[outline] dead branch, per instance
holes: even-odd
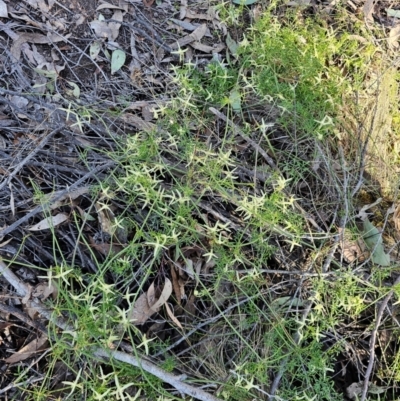
[[[58,127],[48,134],[47,135],[45,134],[43,139],[40,142],[37,147],[24,158],[14,169],[2,183],[0,183],[0,190],[4,188],[19,171],[38,153],[48,142],[52,137],[62,130],[65,126],[63,125],[59,127]]]
[[[64,197],[69,191],[78,187],[89,178],[96,175],[99,172],[114,165],[115,163],[113,160],[108,162],[95,168],[94,168],[85,175],[63,191],[58,192],[56,196],[52,197],[49,201],[42,205],[40,205],[24,216],[6,228],[0,231],[0,238],[12,232],[22,224],[29,220],[30,218],[43,211],[44,208],[57,201]]]
[[[155,376],[161,380],[173,386],[182,393],[196,398],[202,401],[221,401],[220,399],[202,390],[181,381],[181,376],[174,375],[160,368],[153,363],[138,355],[134,356],[118,351],[114,351],[93,346],[92,351],[95,356],[109,359],[114,358],[118,360],[140,368],[146,372]],[[19,296],[24,297],[30,292],[28,286],[14,274],[8,266],[0,260],[0,272],[9,283],[15,288]],[[53,311],[45,306],[38,300],[30,302],[30,306],[36,309],[37,311],[62,329],[71,332],[75,332],[76,328],[67,323],[62,319],[54,317]]]
[[[369,347],[369,353],[370,353],[368,366],[364,377],[364,381],[363,386],[361,400],[359,401],[365,401],[368,393],[369,383],[369,379],[372,372],[373,367],[375,358],[375,347],[376,339],[378,331],[383,315],[383,313],[389,301],[393,295],[394,291],[393,288],[386,296],[383,300],[379,308],[376,320],[375,326],[371,334],[370,342]],[[394,287],[400,283],[400,276],[398,276],[393,286]]]

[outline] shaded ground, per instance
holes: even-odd
[[[101,211],[102,185],[118,167],[116,159],[110,157],[110,152],[118,153],[122,138],[153,130],[157,123],[154,113],[176,95],[177,84],[171,79],[174,67],[190,61],[202,68],[214,60],[232,59],[232,42],[242,41],[245,30],[261,10],[256,4],[243,14],[243,27],[228,27],[209,3],[189,2],[125,2],[69,1],[50,2],[29,0],[8,3],[8,18],[1,18],[0,139],[0,220],[1,234],[0,255],[22,282],[31,286],[30,298],[45,301],[50,295],[40,284],[53,266],[67,264],[81,269],[83,275],[97,273],[100,265],[110,254],[121,252],[135,234],[124,228],[112,239],[108,229],[115,217],[132,214],[139,223],[147,222],[148,209],[138,210],[122,197],[111,201],[111,212]],[[205,380],[212,369],[212,358],[206,359],[216,348],[221,354],[227,370],[234,365],[237,344],[221,349],[215,339],[225,335],[226,326],[214,323],[218,314],[230,312],[236,304],[223,302],[234,294],[234,286],[228,282],[220,283],[216,309],[195,297],[193,277],[172,267],[173,249],[167,250],[154,280],[167,275],[175,286],[185,281],[188,298],[173,311],[186,326],[198,331],[198,342],[180,341],[182,334],[171,324],[172,316],[163,316],[164,322],[144,320],[140,333],[176,344],[168,349],[180,362],[177,370]],[[43,350],[48,349],[48,343],[31,345],[48,324],[45,315],[32,310],[3,276],[1,280],[0,331],[0,390],[0,397],[19,397],[14,381],[21,364],[36,366],[25,387],[41,380],[47,367]],[[371,325],[376,324],[372,306],[359,321],[353,322],[350,316],[323,344],[328,349],[352,331],[346,350],[338,355],[333,375],[336,388],[349,395],[349,385],[361,386],[371,359]],[[312,233],[328,233],[341,223],[333,204],[337,201],[332,173],[322,166],[315,169],[315,175],[290,187],[290,193],[298,198],[298,212],[305,217]],[[271,287],[291,296],[307,292],[307,278],[315,273],[309,269],[312,252],[305,247],[291,247],[276,233],[270,239],[279,245],[280,253],[272,258],[264,275],[265,289]],[[377,312],[389,322],[377,335],[374,364],[369,380],[381,389],[386,385],[392,391],[385,399],[394,399],[399,396],[396,384],[386,382],[382,371],[388,368],[385,355],[398,353],[398,341],[393,334],[398,325],[394,305],[389,304],[388,311]],[[371,11],[360,1],[348,2],[347,9],[360,22],[366,17],[371,28],[379,25],[389,38],[397,37],[399,30],[396,18],[387,16],[386,9],[396,6],[395,2],[379,2]],[[245,232],[245,223],[234,211],[234,203],[202,194],[197,218],[200,222],[204,214],[215,223],[229,223],[239,231]],[[255,148],[238,133],[233,153],[237,158],[237,172],[243,184],[257,179],[261,186],[266,178],[251,169]],[[255,125],[267,118],[274,121],[280,117],[282,111],[254,96],[244,101],[245,121],[239,116],[233,123],[240,127],[246,122]],[[280,160],[291,158],[298,150],[279,129],[268,139],[276,153],[264,156],[272,169]],[[327,274],[330,263],[347,266],[360,256],[350,241],[340,247],[332,242],[322,273]],[[216,113],[212,135],[201,127],[193,126],[193,135],[205,138],[215,150],[229,122]],[[204,262],[209,243],[205,241],[184,250],[185,256],[201,267],[207,285],[207,276],[214,266]],[[174,173],[163,178],[166,189],[188,171],[179,158],[165,148],[165,163],[174,167]],[[374,202],[380,193],[372,191],[383,184],[393,191],[393,183],[382,183],[369,171],[362,193],[367,199],[362,205]],[[51,381],[51,389],[58,390],[62,381],[73,381],[74,375],[60,362]],[[313,2],[304,12],[328,15],[335,12],[335,5]],[[123,66],[112,71],[112,53],[121,48],[127,56]],[[132,266],[132,271],[139,272],[152,256],[148,250]],[[120,285],[121,292],[137,289],[140,278],[135,277],[129,285]],[[307,142],[301,149],[304,159],[311,159],[314,149]],[[399,282],[394,269],[386,278],[387,285]],[[204,361],[193,363],[191,349],[204,356]],[[360,164],[360,172],[354,172],[352,185],[356,187],[363,172]],[[118,272],[107,276],[109,284],[119,283]],[[394,233],[393,248],[397,247],[395,220],[389,222]],[[261,149],[268,147],[261,137],[253,137]],[[50,213],[54,231],[49,229],[44,212]],[[20,351],[29,344],[35,356]],[[256,330],[248,329],[246,335],[253,340],[254,331],[263,329],[258,326]],[[120,349],[129,352],[129,336]],[[387,209],[386,204],[376,211],[377,215]],[[162,351],[161,360],[167,359],[167,351]],[[396,49],[397,44],[394,38],[389,44]],[[370,274],[361,267],[360,276]],[[340,155],[331,155],[340,164]],[[248,274],[238,268],[237,275]],[[54,235],[59,246],[54,250]],[[393,195],[387,202],[397,201]],[[147,291],[151,281],[144,283]],[[84,231],[78,221],[84,221]]]

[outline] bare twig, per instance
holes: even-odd
[[[375,356],[375,348],[376,338],[380,324],[382,319],[383,313],[389,301],[393,295],[394,291],[393,288],[386,296],[383,300],[379,308],[376,320],[374,329],[371,334],[370,342],[369,347],[369,353],[370,353],[368,366],[364,378],[363,388],[362,390],[361,401],[365,401],[368,393],[369,383],[369,379],[373,368]],[[393,287],[400,283],[400,276],[398,276],[393,286]]]
[[[157,357],[164,354],[174,348],[187,339],[201,328],[214,322],[218,320],[224,316],[228,316],[228,312],[237,307],[259,296],[261,294],[257,294],[250,297],[247,297],[236,303],[231,305],[227,308],[211,318],[204,321],[195,326],[193,329],[186,333],[175,342],[166,348],[151,357]]]
[[[256,150],[266,161],[270,167],[281,174],[281,173],[275,163],[275,162],[262,147],[246,135],[234,122],[227,118],[224,114],[212,107],[210,107],[209,110],[220,119],[232,128],[236,134],[237,134]],[[320,226],[316,223],[314,219],[310,217],[300,205],[294,200],[294,206],[301,212],[305,219],[311,223],[318,232],[324,232]],[[291,194],[284,190],[285,195],[290,198]]]
[[[129,364],[138,367],[162,380],[162,381],[171,385],[181,392],[188,395],[203,401],[220,401],[220,399],[208,393],[201,389],[192,386],[181,381],[179,376],[174,375],[160,368],[154,364],[143,359],[118,351],[107,350],[99,348],[95,348],[92,354],[98,357],[112,358]]]
[[[89,178],[95,175],[99,172],[114,165],[116,163],[113,161],[109,161],[109,162],[95,168],[94,168],[85,175],[63,191],[58,192],[57,195],[51,198],[45,203],[38,206],[30,212],[6,228],[0,231],[0,238],[10,233],[27,221],[32,217],[41,212],[45,208],[56,201],[61,199],[70,191],[78,187]]]
[[[282,377],[285,370],[285,367],[289,359],[289,355],[282,360],[280,365],[278,373],[275,377],[270,389],[270,393],[267,400],[272,400],[277,397],[275,395]],[[299,326],[296,332],[293,336],[293,339],[296,345],[299,346],[301,342],[302,338],[301,331],[305,324],[307,318],[311,310],[313,302],[314,301],[310,300],[307,305],[302,314],[301,322],[299,322]]]
[[[0,302],[0,311],[4,313],[9,313],[15,316],[26,324],[38,330],[44,334],[48,336],[48,332],[45,326],[43,326],[40,322],[36,322],[30,318],[24,313],[19,309],[13,306],[4,304]]]
[[[235,124],[224,115],[224,114],[212,107],[210,107],[209,110],[220,119],[230,126],[234,131],[235,133],[239,135],[249,144],[262,155],[262,156],[273,169],[277,169],[276,165],[273,159],[254,141],[246,135],[238,128],[236,124]]]
[[[58,127],[48,134],[47,135],[45,134],[43,139],[40,142],[37,147],[24,158],[13,170],[1,184],[0,182],[0,190],[4,188],[11,180],[36,154],[47,144],[50,139],[64,128],[64,124],[63,126]]]
[[[160,368],[153,363],[138,355],[134,356],[118,351],[114,351],[97,347],[92,347],[92,352],[94,356],[105,358],[114,358],[118,360],[140,368],[165,382],[170,384],[182,393],[196,398],[202,401],[220,401],[220,399],[208,393],[203,390],[190,385],[181,381],[181,376],[174,375]],[[30,306],[34,308],[41,314],[56,325],[64,330],[71,332],[75,332],[76,328],[69,324],[63,319],[55,317],[53,311],[45,306],[39,301],[31,301]],[[21,281],[11,270],[11,269],[0,260],[0,274],[15,288],[18,295],[25,297],[29,292],[28,286]]]
[[[132,29],[136,31],[142,36],[164,49],[166,52],[170,53],[172,50],[170,46],[164,44],[161,40],[157,34],[153,37],[147,33],[147,32],[142,29],[135,26],[134,27],[132,23],[128,23],[112,19],[106,19],[103,21],[108,22],[115,22],[122,25]],[[154,33],[155,31],[151,28],[142,20],[141,19],[138,23],[144,26],[145,26]]]

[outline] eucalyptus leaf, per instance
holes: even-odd
[[[400,18],[400,10],[388,9],[386,9],[387,15],[391,17]]]
[[[74,88],[72,90],[68,90],[68,93],[75,97],[75,98],[79,98],[80,96],[80,89],[78,85],[73,82],[69,81],[67,81],[69,85],[70,85]]]
[[[372,257],[372,261],[377,264],[383,266],[390,266],[390,256],[384,252],[383,242],[382,240],[382,236],[378,229],[366,218],[363,223],[364,232],[363,237],[364,241],[371,252],[373,252]]]
[[[226,39],[226,43],[232,55],[236,58],[238,57],[237,53],[239,46],[237,42],[233,40],[229,33],[228,31]]]
[[[124,64],[126,59],[126,55],[125,52],[119,49],[112,51],[111,64],[111,74],[113,74],[119,70]]]
[[[235,4],[242,5],[250,5],[255,3],[259,0],[233,0],[231,1]]]
[[[101,42],[99,41],[94,41],[90,46],[89,52],[90,54],[91,59],[96,60],[97,57],[101,49]]]
[[[273,300],[273,304],[280,306],[285,306],[300,307],[304,306],[304,302],[302,299],[295,297],[287,296],[283,296],[285,297],[280,297]]]
[[[232,90],[229,97],[229,101],[231,105],[233,110],[236,112],[240,112],[241,110],[241,96],[238,90]]]

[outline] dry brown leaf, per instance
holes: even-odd
[[[0,244],[0,248],[5,246],[13,239],[12,237],[7,240],[1,243]],[[3,229],[7,227],[5,227],[0,228]]]
[[[95,34],[98,38],[109,39],[113,36],[113,32],[112,32],[111,28],[107,22],[95,20],[95,21],[90,22],[90,26],[93,30]]]
[[[182,20],[187,14],[187,7],[188,5],[187,0],[181,0],[180,12],[179,19]]]
[[[178,279],[178,280],[180,296],[181,299],[184,299],[186,294],[185,290],[185,286],[186,280],[184,280],[181,278]]]
[[[125,122],[132,125],[136,128],[140,130],[142,130],[146,132],[154,132],[155,129],[156,131],[156,125],[150,122],[146,122],[141,118],[139,116],[128,113],[124,113],[120,118]]]
[[[195,273],[196,287],[199,283],[200,279],[201,268],[202,270],[203,261],[200,259],[199,259],[196,264],[195,267]]]
[[[211,46],[205,45],[201,43],[196,41],[197,42],[194,42],[190,43],[190,46],[197,50],[201,51],[204,53],[213,53],[215,48]]]
[[[196,307],[195,303],[196,299],[194,295],[191,295],[188,299],[185,306],[184,307],[185,314],[188,316],[195,316],[196,314]]]
[[[149,105],[147,105],[142,108],[142,115],[143,119],[147,122],[152,121],[154,118],[154,107]]]
[[[185,20],[186,21],[182,21],[178,19],[172,18],[170,18],[169,21],[173,22],[172,27],[175,29],[183,28],[184,30],[193,31],[198,27],[189,22]]]
[[[10,364],[18,362],[29,358],[33,356],[33,355],[47,347],[48,337],[43,334],[41,337],[32,341],[22,348],[17,352],[3,361]]]
[[[91,247],[92,247],[102,254],[106,256],[110,255],[111,254],[115,255],[122,251],[123,247],[119,245],[114,243],[110,244],[105,242],[98,243],[92,238],[94,237],[89,236],[89,240]]]
[[[361,245],[362,241],[351,240],[346,237],[345,230],[339,226],[339,235],[344,236],[340,242],[340,246],[342,250],[342,254],[344,259],[347,263],[352,263],[355,261],[363,261],[365,258],[365,251]]]
[[[109,25],[112,35],[112,37],[108,40],[113,42],[118,38],[119,34],[119,30],[122,24],[114,22],[110,22]],[[114,20],[122,22],[123,20],[123,12],[120,10],[116,10],[113,15],[112,18]]]
[[[297,0],[293,1],[289,1],[287,4],[288,6],[292,6],[296,7],[301,6],[308,6],[310,4],[311,0]]]
[[[382,198],[378,198],[374,203],[366,205],[361,208],[359,212],[356,216],[356,218],[360,218],[363,221],[369,217],[370,213],[366,213],[367,210],[379,204],[382,200]]]
[[[147,298],[148,304],[150,307],[154,305],[156,301],[155,290],[155,288],[154,281],[150,286],[147,292]]]
[[[28,231],[38,231],[52,228],[56,227],[61,224],[67,220],[68,220],[68,215],[64,213],[58,213],[58,214],[49,218],[46,218],[41,221],[28,229]]]
[[[119,7],[126,12],[130,11],[129,10],[129,7],[130,3],[136,2],[133,0],[119,0],[118,3]]]
[[[50,205],[50,209],[55,209],[64,205],[65,205],[64,201],[68,199],[74,200],[78,198],[80,196],[88,193],[89,191],[89,187],[82,187],[65,194],[59,199],[55,202],[54,202]],[[55,197],[57,197],[58,194],[62,192],[63,191],[58,191],[48,196],[48,200],[50,200]]]
[[[137,74],[141,72],[141,64],[139,60],[139,56],[136,47],[136,42],[135,35],[132,32],[131,35],[130,45],[132,58],[131,62],[129,66],[129,70],[132,77],[132,74]]]
[[[203,24],[198,27],[190,34],[194,39],[195,41],[199,41],[203,38],[206,33],[207,29],[207,25],[205,24]]]
[[[193,19],[197,19],[212,20],[213,18],[213,16],[205,14],[200,14],[193,11],[189,9],[187,9],[186,12],[186,18]]]
[[[400,24],[398,24],[390,30],[389,35],[387,39],[388,44],[391,48],[396,49],[399,47],[400,31]]]
[[[56,296],[57,290],[57,289],[53,283],[53,280],[50,285],[47,283],[40,283],[35,286],[32,291],[32,297],[38,298],[42,301],[46,300],[50,295]]]
[[[0,322],[0,332],[1,332],[8,328],[9,327],[15,326],[13,325],[15,324],[8,322]],[[0,344],[1,346],[1,341]]]
[[[0,17],[3,18],[8,18],[8,14],[7,7],[6,3],[2,0],[0,0]]]
[[[172,293],[172,285],[171,281],[167,278],[165,278],[165,282],[164,287],[159,299],[151,306],[151,309],[156,312],[160,309],[160,307],[166,303]]]
[[[132,310],[128,314],[128,319],[135,325],[140,325],[144,323],[156,312],[150,308],[147,297],[147,293],[142,293],[136,300]]]
[[[171,273],[173,288],[177,302],[180,306],[181,302],[181,294],[180,287],[178,279],[178,275],[175,269],[175,266],[172,265],[171,268]]]
[[[101,227],[102,231],[109,234],[110,236],[114,235],[116,227],[114,223],[114,218],[113,214],[109,209],[103,208],[102,207],[97,201],[95,205],[96,210],[98,214],[99,220]]]
[[[395,209],[394,211],[393,220],[393,224],[394,222],[395,227],[399,234],[400,234],[400,202]]]
[[[177,49],[193,42],[197,42],[201,40],[205,34],[207,30],[207,28],[206,24],[203,24],[198,27],[190,34],[183,37],[176,42],[169,46],[173,49]]]
[[[97,11],[99,11],[103,9],[113,9],[124,10],[125,12],[125,7],[119,5],[119,6],[108,3],[103,3],[97,7],[96,10]]]
[[[376,0],[366,0],[365,5],[364,3],[363,10],[364,16],[367,21],[373,21],[373,19],[372,15],[374,11],[374,8]]]
[[[144,80],[151,83],[155,85],[163,86],[164,85],[162,81],[159,81],[161,80],[157,78],[152,75],[150,75],[146,77],[145,76]],[[165,61],[164,59],[163,61]]]
[[[183,328],[181,324],[177,318],[175,316],[173,312],[168,303],[165,304],[166,310],[168,315],[171,319],[179,328],[183,330]]]
[[[186,262],[186,267],[185,271],[187,275],[188,275],[190,279],[194,280],[195,274],[193,266],[193,261],[191,259],[187,259]]]
[[[58,34],[50,34],[47,36],[41,34],[35,33],[24,33],[19,35],[18,39],[14,40],[12,45],[10,51],[15,60],[18,61],[20,60],[21,48],[24,43],[47,44],[56,43],[62,41],[64,41],[72,35],[70,34],[65,35],[64,37]]]

